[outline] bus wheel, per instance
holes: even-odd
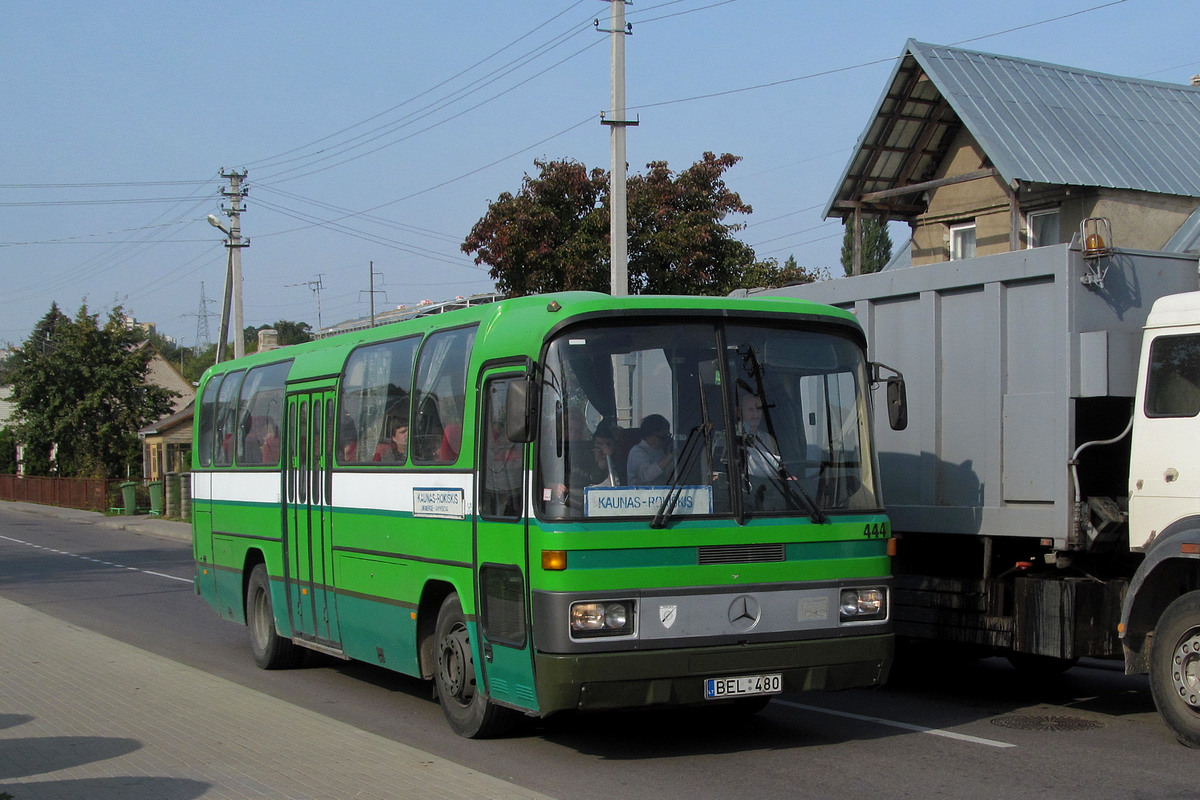
[[[303,652],[297,645],[277,633],[265,564],[257,564],[253,569],[247,586],[246,605],[247,625],[254,662],[261,668],[269,670],[289,668],[298,664]]]
[[[439,611],[435,634],[437,661],[435,679],[439,701],[445,717],[453,730],[458,734],[467,738],[487,738],[501,734],[510,728],[516,720],[515,712],[495,705],[478,685],[468,625],[458,596],[452,593],[444,601]]]
[[[1156,625],[1151,647],[1150,682],[1153,698],[1161,716],[1182,744],[1200,749],[1200,591],[1193,591],[1178,598],[1168,606]]]

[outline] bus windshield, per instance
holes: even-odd
[[[861,349],[851,340],[832,332],[763,324],[624,322],[621,326],[574,327],[549,343],[544,364],[535,481],[541,516],[560,519],[706,516],[803,516],[821,524],[831,515],[879,509],[868,422],[866,367]]]

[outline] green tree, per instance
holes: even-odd
[[[637,294],[723,294],[740,287],[776,285],[797,280],[800,275],[787,273],[773,260],[756,262],[753,249],[733,236],[743,225],[724,221],[730,214],[749,214],[753,209],[725,185],[723,175],[741,159],[729,154],[718,156],[706,152],[701,160],[677,175],[663,162],[650,162],[645,175],[631,175],[627,183],[630,291]],[[565,290],[609,291],[610,283],[608,173],[569,161],[534,161],[540,172],[537,177],[526,175],[517,194],[502,193],[473,228],[461,249],[474,254],[476,264],[487,264],[500,292],[513,296]]]
[[[589,170],[577,161],[534,161],[540,172],[536,178],[526,174],[518,194],[502,193],[475,225],[462,246],[463,252],[474,253],[476,264],[487,264],[499,291],[509,296],[519,296],[568,289],[604,290],[608,284],[608,261],[607,248],[608,212],[602,203],[607,191],[607,173],[600,169]]]
[[[794,256],[790,254],[781,268],[774,260],[756,263],[743,275],[742,286],[746,288],[776,288],[784,286],[803,284],[828,279],[828,273],[823,270],[799,267]]]
[[[628,180],[630,292],[637,294],[725,294],[742,285],[742,276],[756,264],[753,249],[732,235],[744,227],[741,223],[728,224],[723,221],[731,214],[751,214],[753,209],[724,183],[723,174],[741,159],[728,153],[718,157],[707,151],[701,160],[677,175],[670,171],[666,162],[650,162],[645,175],[634,175]]]
[[[862,222],[862,274],[869,274],[879,271],[891,261],[893,245],[886,225],[881,219],[874,217],[863,217]],[[843,222],[845,229],[841,254],[841,261],[846,276],[853,275],[854,227],[849,219]]]
[[[5,426],[0,429],[0,474],[15,474],[17,465],[16,440],[15,435],[10,427]]]
[[[13,356],[15,362],[10,377],[13,393],[15,434],[24,447],[25,468],[29,474],[57,474],[65,476],[120,477],[139,466],[142,453],[136,430],[170,412],[173,393],[145,382],[153,352],[142,331],[125,329],[121,308],[112,309],[104,325],[82,305],[74,319],[66,318],[55,304]]]

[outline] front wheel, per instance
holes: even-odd
[[[435,633],[437,660],[435,676],[438,698],[445,717],[453,730],[458,734],[467,738],[489,738],[503,733],[512,727],[518,716],[510,709],[499,707],[487,698],[486,693],[479,684],[471,644],[471,634],[457,594],[450,594],[443,602],[438,615]]]
[[[250,642],[254,661],[260,668],[268,670],[289,668],[297,665],[304,654],[303,650],[290,640],[280,636],[276,629],[268,577],[265,565],[260,563],[253,568],[246,589],[246,616]]]
[[[1156,625],[1151,647],[1150,684],[1153,697],[1160,714],[1181,743],[1194,748],[1200,748],[1200,591],[1193,591],[1178,598],[1168,606]]]

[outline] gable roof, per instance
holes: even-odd
[[[1200,87],[1121,77],[1046,63],[923,43],[909,40],[825,212],[826,217],[845,213],[848,203],[869,194],[930,180],[959,128],[967,127],[1002,181],[1127,189],[1200,198]],[[914,194],[888,197],[896,219],[917,213]]]

